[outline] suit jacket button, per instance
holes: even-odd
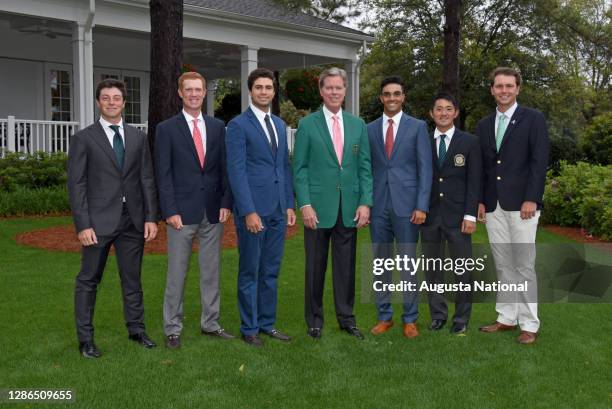
[[[439,182],[443,182],[443,178],[439,178]]]
[[[497,160],[497,164],[501,164],[501,160]]]
[[[442,197],[445,195],[442,193],[440,193],[439,196]]]
[[[497,176],[497,180],[501,180],[501,176]]]

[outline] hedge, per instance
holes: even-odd
[[[579,162],[574,165],[562,161],[560,165],[559,174],[554,176],[552,170],[548,172],[544,196],[543,222],[563,226],[577,226],[582,227],[592,234],[600,237],[605,240],[612,240],[612,166],[593,165],[585,162]]]

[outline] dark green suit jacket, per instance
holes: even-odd
[[[344,128],[344,143],[342,167],[338,162],[322,108],[321,109],[302,119],[299,123],[295,141],[293,165],[294,173],[294,188],[297,198],[298,207],[310,204],[317,213],[320,228],[331,228],[336,224],[340,202],[342,206],[342,220],[345,227],[355,227],[354,217],[357,207],[361,205],[372,206],[372,174],[369,142],[366,125],[363,120],[342,110],[342,120]]]

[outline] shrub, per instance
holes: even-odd
[[[0,190],[0,217],[31,215],[41,215],[63,213],[70,211],[67,188],[63,186],[35,189],[30,189],[19,186],[10,192]]]
[[[0,191],[13,191],[19,187],[33,189],[62,186],[66,184],[67,176],[66,172],[67,166],[67,155],[64,153],[50,153],[38,152],[33,154],[15,153],[6,153],[4,158],[0,159]]]
[[[297,109],[291,101],[287,100],[280,104],[280,116],[290,128],[297,128],[300,119],[311,113],[310,110]]]
[[[569,164],[573,164],[582,159],[582,153],[575,139],[566,135],[557,135],[551,131],[550,138],[550,163],[549,168],[552,168],[555,174],[559,172],[561,162],[564,161]]]
[[[600,236],[606,240],[612,239],[612,165],[607,166],[595,165],[583,162],[572,165],[562,161],[560,165],[559,174],[555,176],[552,170],[548,172],[544,198],[545,207],[542,216],[545,223],[557,224],[563,226],[581,226],[591,233]]]
[[[607,165],[611,164],[612,158],[612,112],[608,112],[597,116],[593,118],[591,124],[586,127],[580,141],[580,145],[589,162],[603,165]]]
[[[292,70],[288,71],[285,77],[285,90],[286,96],[293,104],[297,109],[312,110],[318,109],[321,104],[321,100],[318,85],[319,75],[322,68],[312,68],[314,69]]]

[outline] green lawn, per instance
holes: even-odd
[[[97,360],[82,360],[77,351],[73,314],[73,289],[80,255],[45,251],[17,246],[12,238],[19,232],[69,222],[68,218],[0,220],[0,313],[0,388],[73,389],[77,398],[69,407],[98,408],[533,408],[612,408],[612,306],[608,304],[543,304],[539,307],[542,326],[537,344],[523,347],[515,342],[516,333],[480,334],[476,328],[495,319],[493,304],[475,304],[468,336],[454,337],[447,332],[431,333],[424,328],[430,322],[426,304],[420,305],[422,336],[410,341],[401,336],[400,326],[379,337],[368,336],[362,343],[339,331],[334,319],[330,279],[326,286],[326,324],[321,341],[314,342],[306,336],[303,314],[303,241],[300,233],[287,243],[279,286],[278,328],[295,337],[288,345],[266,339],[264,348],[257,350],[238,340],[226,342],[199,335],[199,304],[196,265],[192,263],[185,295],[185,325],[182,350],[169,351],[163,347],[162,310],[166,256],[146,256],[143,269],[147,331],[161,346],[146,351],[129,341],[122,320],[122,305],[115,259],[111,257],[99,292],[95,319],[96,341],[104,356]],[[223,255],[221,325],[238,335],[239,321],[236,299],[237,250],[226,250]],[[376,319],[374,305],[361,303],[357,294],[356,313],[359,326],[366,332]],[[540,232],[538,241],[561,242],[565,240],[546,232]],[[37,404],[6,404],[2,407],[42,407]],[[361,242],[368,239],[366,230],[360,233]],[[477,241],[487,240],[480,230]],[[49,404],[53,409],[63,405]]]

